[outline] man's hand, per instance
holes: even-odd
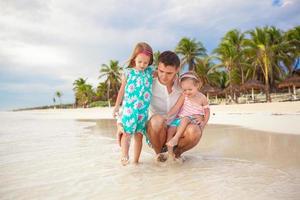
[[[204,116],[199,115],[195,115],[193,116],[196,123],[196,124],[200,126],[201,125],[202,127],[203,117]]]

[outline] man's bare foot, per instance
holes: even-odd
[[[125,166],[129,164],[129,157],[122,157],[121,159],[121,163],[124,167]]]
[[[156,155],[155,160],[158,162],[165,162],[168,158],[168,157],[167,153],[160,153]]]
[[[173,138],[166,143],[167,146],[172,147],[176,146],[178,143],[178,138],[173,137]]]
[[[177,146],[174,146],[173,151],[175,155],[175,158],[179,158],[180,157],[182,153],[181,149]]]

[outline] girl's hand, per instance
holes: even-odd
[[[116,118],[119,114],[119,106],[116,106],[113,111],[113,117]]]

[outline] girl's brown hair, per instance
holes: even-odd
[[[137,44],[134,49],[131,56],[130,57],[128,63],[129,63],[129,67],[134,67],[135,65],[135,58],[136,58],[138,54],[142,53],[146,53],[145,54],[150,56],[149,66],[150,65],[153,63],[153,53],[152,49],[149,44],[148,44],[144,42],[141,42]]]

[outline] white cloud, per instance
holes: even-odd
[[[53,87],[52,86],[47,84],[27,83],[26,84],[22,83],[10,83],[8,84],[4,83],[0,83],[0,85],[1,91],[6,92],[23,93],[30,93],[39,92],[39,94],[42,90],[42,92],[46,92],[53,91]]]
[[[294,4],[294,2],[290,0],[291,1],[284,1],[282,5],[282,7],[288,6]]]
[[[102,63],[107,63],[112,59],[117,59],[123,65],[130,54],[135,43],[139,41],[147,41],[157,50],[173,49],[182,36],[195,37],[205,43],[213,43],[231,28],[247,29],[267,24],[287,28],[299,25],[300,17],[298,13],[299,9],[299,0],[292,0],[284,1],[282,7],[274,7],[271,0],[251,1],[229,0],[220,1],[214,0],[191,0],[183,2],[179,0],[158,1],[141,1],[93,0],[88,2],[76,0],[55,0],[49,1],[29,0],[25,1],[19,0],[1,0],[0,5],[0,70],[6,68],[15,74],[26,73],[53,77],[70,86],[65,89],[71,89],[73,81],[80,77],[87,78],[95,87],[98,81],[99,70]],[[45,82],[46,85],[52,83]]]

